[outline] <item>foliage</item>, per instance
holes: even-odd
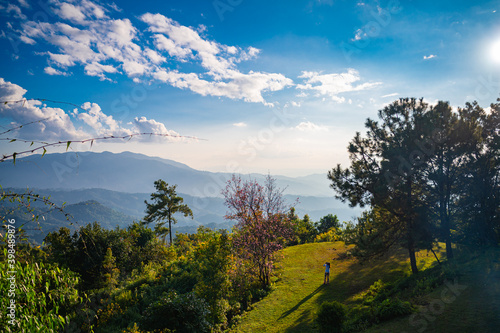
[[[323,302],[320,307],[317,316],[316,321],[319,327],[320,332],[330,333],[339,333],[343,332],[343,328],[346,317],[346,307],[342,304],[336,301],[331,301],[329,302]]]
[[[129,274],[143,263],[160,261],[165,253],[156,239],[152,230],[138,223],[134,223],[126,229],[117,228],[113,230],[103,229],[97,222],[81,228],[72,235],[68,228],[61,228],[56,232],[49,233],[45,239],[45,249],[50,260],[79,273],[81,277],[80,289],[85,290],[108,287],[107,278],[103,278],[105,274],[110,274],[108,282],[114,280],[118,275],[118,271],[124,276]],[[108,247],[113,255],[117,271],[104,267]]]
[[[314,223],[307,214],[301,220],[295,213],[295,209],[296,208],[292,207],[289,212],[288,217],[293,228],[293,232],[294,236],[287,245],[292,245],[303,244],[308,242],[312,242],[317,234],[317,230],[315,228]]]
[[[166,328],[173,331],[181,333],[199,333],[211,331],[211,326],[207,319],[209,312],[206,302],[202,299],[197,297],[194,293],[190,293],[179,295],[173,291],[165,294],[149,306],[144,313],[143,325],[145,329],[149,330],[164,329]]]
[[[347,244],[352,244],[356,245],[352,252],[352,254],[361,259],[365,260],[385,254],[394,244],[404,245],[406,238],[401,226],[401,222],[386,210],[374,206],[372,210],[363,212],[358,219],[357,224],[346,224],[344,231],[342,233],[341,239]]]
[[[465,107],[458,110],[462,119],[461,131],[468,134],[474,144],[468,150],[466,154],[466,164],[459,174],[460,180],[458,207],[460,207],[456,229],[456,238],[463,243],[484,248],[500,244],[500,98],[496,103],[490,105],[490,112],[488,113],[476,103],[467,103]]]
[[[0,297],[0,305],[6,315],[11,306],[11,299],[15,301],[15,322],[13,326],[9,322],[12,318],[5,315],[0,316],[0,326],[5,328],[5,332],[18,332],[55,331],[62,330],[70,321],[71,314],[76,305],[81,301],[76,288],[78,281],[76,274],[67,269],[50,264],[38,263],[23,263],[17,260],[12,268],[7,260],[0,262],[0,294],[4,296]],[[11,289],[11,282],[14,282],[15,287]],[[7,249],[4,249],[4,256],[7,256]],[[13,276],[10,272],[16,272]]]
[[[103,270],[102,279],[102,286],[105,288],[112,289],[117,285],[120,272],[118,268],[116,268],[115,259],[113,256],[111,248],[107,248],[107,250],[103,260],[102,266]]]
[[[269,286],[277,251],[281,249],[293,235],[293,227],[286,213],[289,209],[283,200],[283,190],[276,187],[276,181],[271,176],[267,177],[264,185],[260,185],[257,181],[242,181],[240,177],[233,176],[228,182],[223,194],[225,198],[225,203],[229,210],[226,218],[238,221],[234,229],[233,241],[238,256],[242,259],[251,262],[251,273],[256,275],[263,287]]]
[[[412,313],[412,307],[408,301],[404,302],[396,298],[392,300],[390,299],[386,299],[375,308],[375,314],[376,318],[380,321],[384,321],[392,319],[401,316],[407,315]]]
[[[206,240],[197,247],[193,252],[193,258],[197,263],[197,275],[198,281],[194,289],[196,294],[207,301],[208,307],[210,311],[209,321],[214,324],[219,324],[224,327],[227,326],[226,312],[230,309],[228,298],[231,285],[229,278],[228,271],[230,266],[231,244],[230,238],[225,231],[218,232],[210,231],[211,232],[204,231],[209,235],[204,235]]]
[[[319,234],[320,233],[324,233],[328,232],[331,228],[340,229],[341,226],[339,221],[337,215],[329,214],[327,215],[322,217],[319,222],[316,223],[315,226]]]
[[[334,242],[342,239],[342,233],[339,229],[332,228],[326,232],[316,235],[314,242]]]
[[[383,253],[392,245],[402,246],[408,250],[413,274],[418,272],[415,251],[419,249],[430,249],[436,240],[445,242],[448,260],[453,258],[452,238],[454,233],[460,236],[464,242],[470,241],[483,245],[498,245],[500,225],[500,146],[499,142],[500,124],[500,104],[491,104],[489,115],[475,103],[469,104],[454,113],[447,101],[431,106],[417,99],[400,99],[379,111],[379,121],[367,119],[366,124],[367,132],[364,138],[358,132],[349,145],[351,165],[344,170],[339,164],[327,174],[338,198],[353,205],[371,205],[372,211],[363,217],[362,226],[352,231],[353,241],[366,255]]]
[[[183,204],[183,198],[176,194],[176,185],[169,186],[165,181],[160,179],[154,182],[156,192],[151,194],[151,198],[152,204],[145,201],[146,207],[146,216],[144,219],[146,223],[157,222],[155,229],[157,235],[161,236],[165,239],[167,232],[170,234],[170,244],[172,244],[172,223],[177,223],[177,220],[172,216],[176,213],[181,213],[185,216],[193,216],[191,209],[185,204]],[[168,229],[164,226],[167,221],[168,223]]]

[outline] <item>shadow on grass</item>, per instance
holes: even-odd
[[[287,317],[287,316],[291,314],[295,311],[303,304],[313,297],[315,295],[321,291],[324,287],[324,285],[320,285],[319,287],[307,296],[303,298],[303,299],[290,309],[285,312],[280,316],[279,320],[280,320]]]
[[[335,263],[332,264],[332,270],[330,284],[315,300],[318,304],[328,301],[335,300],[345,304],[356,303],[353,297],[361,292],[366,290],[376,281],[381,279],[385,282],[395,280],[404,276],[407,266],[405,253],[400,252],[363,262],[351,259],[343,260],[337,260],[339,266],[343,268],[340,273],[335,274]]]

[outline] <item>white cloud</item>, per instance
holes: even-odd
[[[160,141],[165,138],[169,141],[175,141],[173,142],[183,141],[184,139],[180,137],[179,133],[172,130],[168,130],[163,123],[158,122],[153,119],[148,119],[144,117],[136,117],[133,122],[135,131],[137,133],[152,133],[156,134],[165,135],[166,137],[157,136],[153,137],[142,136],[138,138],[143,141],[147,140],[148,141]]]
[[[4,118],[11,119],[14,126],[18,126],[33,122],[35,123],[22,127],[17,131],[16,136],[27,140],[35,140],[40,139],[45,141],[56,140],[68,140],[81,139],[85,137],[86,133],[79,129],[77,130],[73,124],[68,114],[62,109],[49,107],[38,101],[25,101],[18,103],[0,104],[0,115]],[[0,96],[1,100],[16,101],[23,100],[27,91],[18,85],[12,83],[0,78]]]
[[[21,8],[11,3],[9,3],[7,7],[6,9],[5,7],[5,12],[10,15],[14,16],[14,17],[19,19],[24,20],[26,19],[26,15],[23,14]]]
[[[317,125],[309,121],[305,122],[302,122],[294,128],[294,129],[305,132],[306,131],[328,131],[328,128],[324,126]]]
[[[424,54],[423,59],[426,60],[432,59],[437,57],[436,55],[432,54],[428,55],[430,56],[425,56]]]
[[[85,22],[85,17],[86,17],[78,7],[68,3],[61,3],[59,7],[55,9],[56,14],[60,16],[61,18],[69,20],[80,24]]]
[[[354,69],[348,69],[347,73],[333,74],[322,74],[318,72],[313,72],[303,71],[301,76],[298,77],[304,79],[305,84],[299,84],[295,87],[302,90],[312,90],[317,92],[319,96],[324,95],[329,96],[334,101],[341,103],[345,102],[345,98],[339,95],[347,92],[367,90],[383,83],[379,82],[367,82],[356,85],[352,84],[360,80],[359,72]]]
[[[368,35],[361,29],[357,29],[354,38],[351,39],[351,41],[356,41],[361,40],[361,39],[366,37]]]
[[[242,122],[237,122],[239,123],[234,123],[233,126],[238,127],[246,127],[247,125],[246,123]]]
[[[67,54],[54,54],[50,52],[48,52],[50,59],[51,60],[57,64],[58,66],[65,67],[73,66],[75,64],[74,63],[71,56]]]
[[[30,38],[26,36],[20,36],[20,40],[25,43],[28,44],[32,45],[36,44],[36,41],[31,38]]]
[[[399,94],[397,93],[392,93],[388,94],[381,96],[381,98],[384,98],[398,96]]]
[[[18,1],[21,6],[22,7],[26,8],[30,8],[30,6],[26,0],[18,0]]]
[[[17,126],[32,123],[17,130],[13,133],[14,137],[29,140],[57,141],[62,140],[82,140],[100,136],[124,136],[136,133],[151,133],[163,135],[180,136],[177,132],[167,129],[164,124],[153,119],[148,119],[144,117],[136,117],[132,123],[132,127],[124,127],[110,115],[106,115],[98,104],[87,102],[82,105],[80,109],[76,109],[69,113],[60,108],[51,108],[39,101],[26,99],[27,90],[0,77],[0,101],[21,101],[17,103],[0,103],[0,114],[2,118],[10,119],[13,126]],[[139,141],[158,141],[166,138],[161,136],[138,136]],[[166,137],[167,141],[179,141],[183,138]],[[80,125],[87,125],[91,131],[86,130]]]
[[[55,69],[51,67],[45,67],[44,70],[45,73],[49,75],[58,75],[67,76],[68,74],[59,70]]]
[[[118,11],[112,6],[104,7],[87,0],[77,2],[71,1],[52,0],[49,5],[58,18],[59,22],[26,21],[21,23],[20,29],[11,29],[21,34],[20,39],[27,44],[34,44],[43,41],[56,49],[41,54],[47,56],[50,69],[46,74],[54,74],[63,69],[67,72],[74,66],[82,66],[88,76],[98,76],[101,80],[110,79],[111,75],[125,74],[135,81],[143,79],[153,78],[182,89],[188,89],[198,94],[223,97],[270,105],[263,97],[263,93],[281,90],[294,84],[292,80],[279,73],[270,73],[251,71],[243,73],[237,69],[238,64],[255,58],[260,54],[260,50],[251,46],[246,48],[218,43],[201,35],[206,32],[206,26],[192,28],[181,24],[163,15],[147,13],[140,16],[141,24],[146,23],[146,30],[139,31],[128,18],[112,19],[108,15],[110,10]],[[177,63],[176,70],[172,70],[172,59]],[[185,62],[189,69],[184,72],[182,67]]]

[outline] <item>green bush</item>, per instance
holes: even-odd
[[[412,308],[409,302],[404,302],[396,298],[397,299],[387,299],[377,306],[374,310],[376,316],[380,321],[384,321],[392,319],[401,316],[407,315],[412,313]]]
[[[345,324],[347,332],[353,332],[361,331],[369,327],[377,321],[373,314],[372,307],[364,305],[359,305],[349,310],[347,317],[348,319]]]
[[[4,327],[3,332],[54,332],[62,330],[70,321],[71,313],[81,301],[77,291],[78,278],[74,272],[51,264],[37,263],[21,263],[20,261],[10,262],[6,260],[0,262],[0,307],[5,314],[0,317],[0,327]],[[4,248],[4,257],[8,258],[7,248]]]
[[[346,309],[344,305],[340,303],[335,301],[322,303],[318,312],[317,316],[316,321],[319,326],[320,332],[324,332],[337,333],[343,332],[343,328],[346,317]]]
[[[174,292],[170,292],[164,295],[157,301],[152,304],[146,309],[141,327],[147,330],[161,330],[168,329],[180,333],[197,333],[210,332],[212,328],[207,319],[210,313],[206,302],[202,299],[197,297],[194,293],[190,293],[179,295]]]

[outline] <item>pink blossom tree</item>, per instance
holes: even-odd
[[[270,279],[274,266],[273,261],[275,260],[276,254],[293,235],[293,229],[287,213],[290,208],[286,203],[283,197],[283,189],[277,188],[275,179],[270,176],[267,177],[264,185],[260,185],[256,180],[242,181],[241,177],[233,175],[232,179],[227,182],[227,186],[222,192],[225,198],[225,203],[229,210],[225,217],[227,219],[235,220],[236,222],[233,238],[234,245],[240,258],[249,262],[252,271],[258,278],[264,287],[270,285]]]

